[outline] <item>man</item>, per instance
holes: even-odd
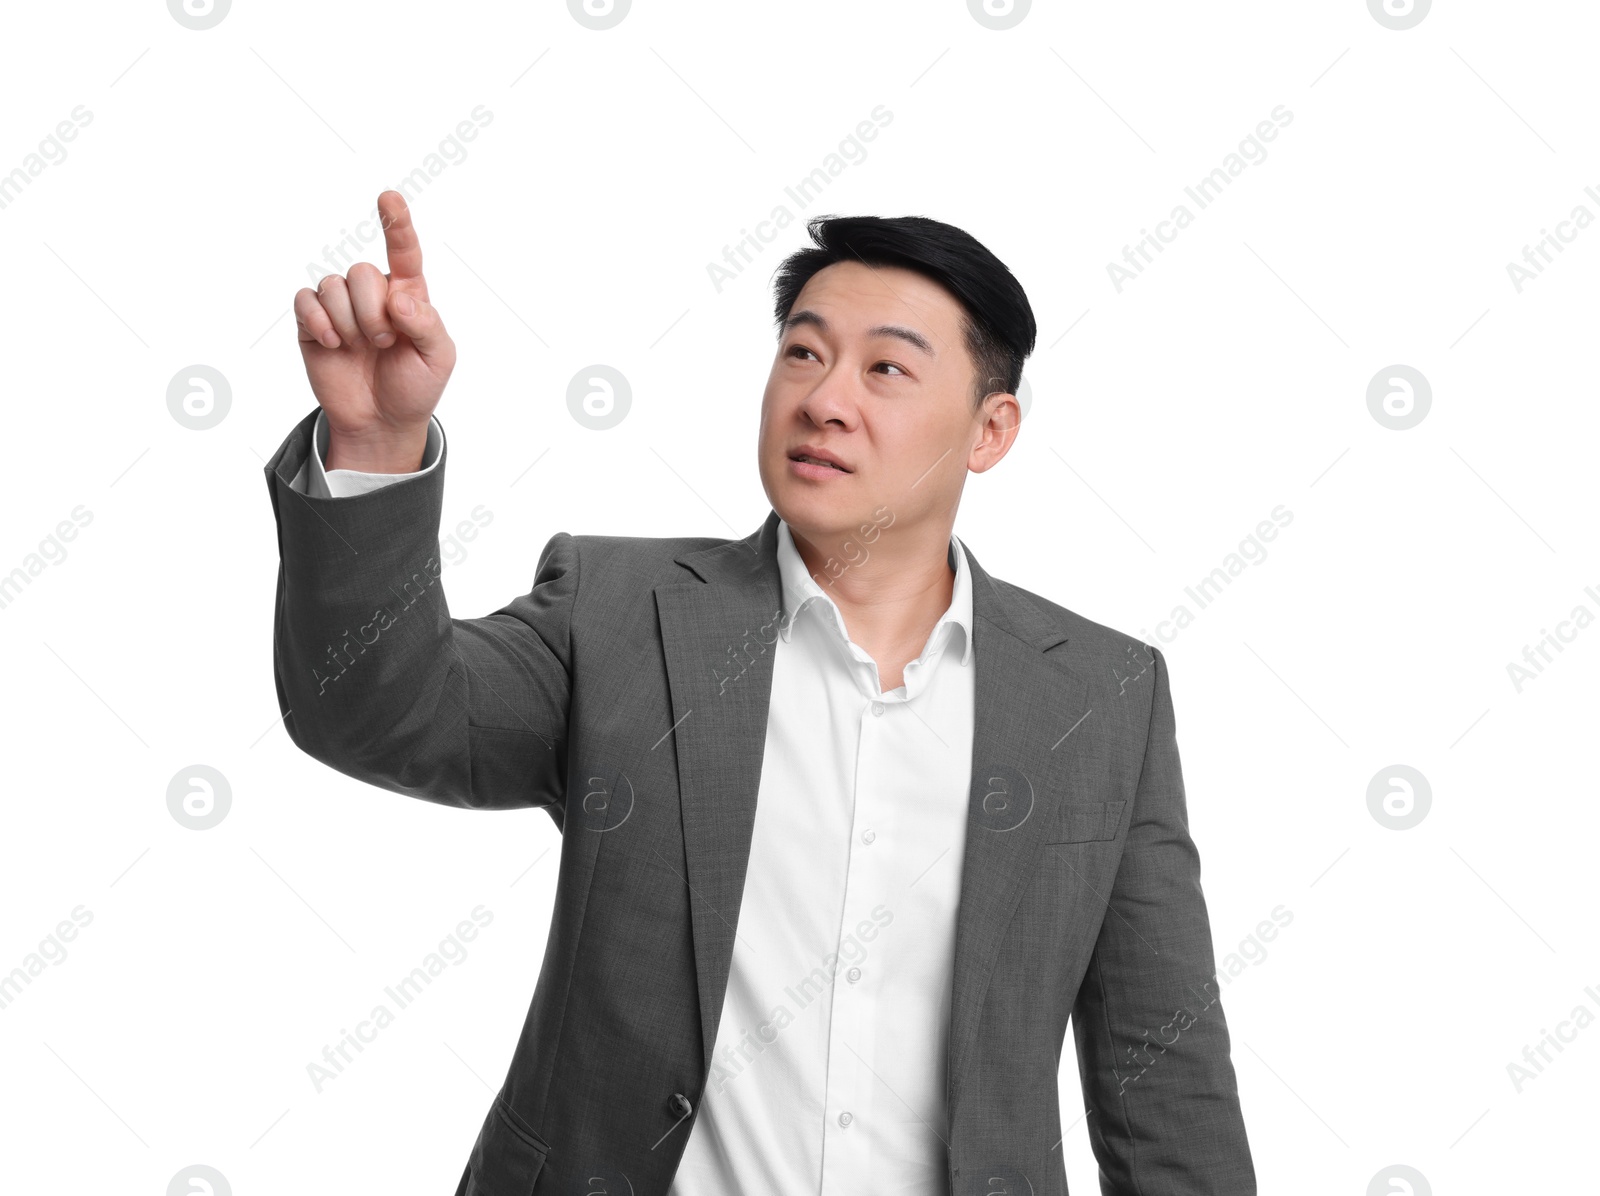
[[[438,578],[437,539],[447,448],[435,410],[456,350],[428,296],[417,237],[401,195],[380,195],[390,274],[364,262],[295,296],[300,342],[316,403],[266,467],[281,552],[275,635],[276,682],[288,732],[298,747],[345,774],[406,795],[474,809],[545,808],[564,835],[553,923],[525,1028],[456,1191],[461,1196],[603,1191],[641,1194],[1065,1192],[1057,1073],[1069,1015],[1102,1191],[1130,1196],[1255,1192],[1182,783],[1166,663],[1160,652],[990,575],[951,532],[966,476],[998,465],[1019,431],[1017,388],[1036,328],[1025,294],[1009,270],[965,232],[924,218],[812,220],[814,245],[785,260],[777,282],[778,347],[761,406],[757,464],[773,511],[743,540],[553,535],[541,554],[532,590],[485,618],[452,619]]]

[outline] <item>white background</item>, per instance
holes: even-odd
[[[560,5],[273,2],[194,32],[157,4],[20,5],[9,11],[0,96],[0,174],[21,167],[79,104],[92,119],[0,212],[9,427],[0,574],[21,566],[80,505],[93,519],[1,612],[10,792],[0,851],[0,973],[20,965],[76,906],[93,919],[0,1015],[0,1186],[12,1191],[159,1193],[189,1163],[217,1167],[236,1192],[451,1192],[522,1026],[552,911],[558,833],[544,813],[468,814],[365,787],[300,754],[279,725],[270,654],[277,543],[262,465],[312,404],[288,306],[312,264],[481,104],[493,118],[411,201],[431,290],[461,350],[439,416],[452,440],[445,525],[482,504],[494,518],[443,576],[453,614],[481,616],[529,588],[538,551],[553,533],[745,536],[768,512],[754,463],[757,411],[773,348],[769,274],[819,213],[925,214],[968,229],[1013,268],[1041,326],[1024,431],[1001,467],[971,480],[956,531],[991,572],[1164,649],[1219,965],[1281,904],[1293,920],[1222,993],[1261,1192],[1362,1194],[1387,1165],[1413,1166],[1435,1192],[1570,1191],[1591,1175],[1600,1028],[1588,1024],[1519,1091],[1507,1068],[1581,1005],[1600,1015],[1595,909],[1594,625],[1518,691],[1506,666],[1581,605],[1600,614],[1594,511],[1594,282],[1600,231],[1583,230],[1519,293],[1506,268],[1600,186],[1592,103],[1597,24],[1589,4],[1441,3],[1414,29],[1389,30],[1362,3],[1040,4],[1011,31],[984,28],[961,2],[637,5],[615,29],[587,30]],[[306,1068],[480,903],[494,915],[469,952],[319,1094]],[[1281,104],[1293,116],[1266,151],[1119,293],[1106,269]],[[567,381],[596,362],[628,377],[634,406],[615,430],[590,432],[567,414]],[[232,787],[229,816],[200,833],[168,814],[167,784],[195,763],[219,769]],[[1418,369],[1433,389],[1426,419],[1397,432],[1369,413],[1368,382],[1395,363]],[[232,388],[226,419],[195,432],[168,413],[168,383],[197,363],[219,370]],[[1428,817],[1398,832],[1368,812],[1368,783],[1400,763],[1431,785]],[[1293,522],[1203,611],[1186,594],[1282,503]],[[784,195],[881,104],[893,119],[807,209]],[[1074,1191],[1097,1190],[1069,1039],[1062,1070],[1064,1152]],[[781,203],[797,218],[720,291],[707,267]],[[1196,615],[1180,632],[1160,625],[1180,603]]]

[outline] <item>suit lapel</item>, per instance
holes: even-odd
[[[775,510],[757,532],[742,540],[685,552],[674,559],[703,580],[657,585],[655,593],[669,680],[703,1042],[703,1065],[708,1071],[727,983],[752,836],[765,743],[781,587],[776,555],[778,517]]]
[[[683,553],[674,559],[700,579],[659,585],[654,589],[669,679],[704,1052],[708,1071],[727,983],[752,837],[764,752],[781,590],[776,558],[778,515],[774,510],[750,537]],[[1075,726],[1087,714],[1085,682],[1044,653],[1066,638],[1031,604],[1004,594],[967,549],[972,578],[976,701],[971,789],[955,942],[948,1072],[950,1101],[975,1039],[977,1020],[1003,934],[1055,819],[1057,803],[1069,787]]]

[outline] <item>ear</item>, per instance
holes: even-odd
[[[1014,394],[997,390],[986,395],[977,417],[981,432],[969,453],[967,468],[973,472],[982,473],[998,464],[1010,450],[1020,431],[1021,408]]]

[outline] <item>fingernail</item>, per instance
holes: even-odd
[[[409,317],[413,315],[416,309],[414,301],[411,296],[401,293],[395,298],[395,308],[400,315]]]
[[[321,342],[325,347],[334,348],[338,346],[339,340],[336,333],[331,329],[324,332],[321,337]]]
[[[394,336],[389,333],[381,333],[373,337],[373,343],[379,347],[388,347],[394,340]]]

